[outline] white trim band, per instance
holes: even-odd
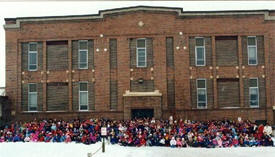
[[[162,93],[159,92],[159,90],[155,90],[154,92],[130,92],[128,89],[127,91],[126,89],[125,94],[122,95],[125,96],[162,96]]]

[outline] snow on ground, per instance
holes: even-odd
[[[124,146],[106,144],[106,152],[103,154],[101,150],[92,157],[222,157],[275,157],[275,147],[252,147],[224,148],[214,148],[210,149],[202,148],[180,148],[158,147],[122,147]],[[88,145],[73,143],[18,143],[20,142],[15,143],[9,142],[11,143],[0,143],[0,157],[87,157],[89,152],[94,152],[101,147],[101,143],[91,144],[93,145]]]

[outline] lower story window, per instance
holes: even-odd
[[[28,89],[28,111],[37,111],[37,85],[35,84],[29,84]]]
[[[197,82],[197,108],[206,108],[207,106],[207,97],[206,84],[206,80],[204,79],[198,79]]]
[[[80,82],[79,85],[79,110],[88,110],[88,83],[86,82]]]
[[[249,84],[249,97],[250,107],[258,107],[259,105],[259,96],[258,83],[258,79],[256,78],[254,79],[250,79]]]
[[[250,106],[253,107],[258,107],[258,89],[256,88],[250,88]]]

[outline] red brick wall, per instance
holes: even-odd
[[[123,118],[125,109],[124,99],[123,95],[126,90],[130,90],[130,78],[134,80],[140,77],[154,81],[154,89],[158,89],[163,96],[154,103],[159,101],[161,110],[159,112],[163,113],[163,117],[167,117],[171,113],[175,113],[179,115],[194,119],[202,119],[221,118],[224,112],[228,113],[228,117],[235,118],[238,116],[251,119],[264,119],[273,120],[273,112],[271,108],[275,103],[275,77],[275,53],[275,33],[273,21],[264,21],[263,15],[213,16],[201,16],[180,18],[174,14],[159,12],[155,12],[138,11],[109,16],[96,20],[58,21],[21,23],[21,29],[6,29],[6,80],[7,94],[11,100],[12,104],[12,108],[15,112],[16,118],[51,117],[73,117],[78,116],[91,117],[104,116],[114,118]],[[240,103],[241,109],[237,110],[203,110],[191,109],[190,79],[203,78],[213,80],[213,107],[219,109],[217,87],[217,78],[235,78],[239,76],[240,92]],[[68,113],[38,113],[40,114],[21,113],[21,99],[22,95],[21,86],[30,81],[35,82],[43,82],[43,109],[47,104],[47,87],[44,82],[68,82]],[[43,57],[52,58],[47,53],[46,42],[59,40],[69,42],[63,49],[68,52],[67,60],[68,64],[67,69],[60,71],[51,70],[47,69],[49,63],[43,63],[43,70],[39,68],[37,72],[29,72],[22,70],[21,66],[22,56],[21,43],[31,41],[43,41]],[[248,77],[264,77],[266,84],[266,96],[267,106],[266,110],[260,109],[247,109],[243,108],[244,98],[243,83],[242,79]],[[152,38],[153,62],[152,67],[143,69],[135,68],[131,72],[130,63],[130,53],[129,38]],[[251,35],[264,36],[265,67],[258,66],[252,67],[248,67],[242,63],[242,47],[241,36],[248,36]],[[95,110],[84,113],[73,112],[70,106],[73,100],[72,84],[79,81],[85,81],[94,82],[95,98]],[[238,37],[236,48],[238,56],[237,69],[234,65],[227,67],[216,67],[218,61],[216,60],[217,54],[215,47],[215,36],[234,36]],[[71,42],[75,40],[85,40],[83,39],[93,40],[94,62],[94,69],[82,70],[75,69],[71,71],[73,50]],[[207,56],[211,63],[204,67],[196,67],[190,64],[190,52],[193,48],[189,46],[189,37],[195,36],[212,36],[208,43],[212,56]],[[112,76],[109,63],[109,40],[113,38],[117,38],[117,72]],[[117,111],[110,112],[110,78],[117,80],[118,92],[118,98]],[[166,37],[173,37],[174,41],[174,69],[167,68],[166,53]],[[175,79],[175,109],[168,110],[167,105],[167,79]],[[147,107],[140,99],[135,99],[130,101],[137,104],[141,107]],[[144,23],[143,27],[138,26],[139,21]],[[183,35],[178,34],[183,31]],[[100,38],[100,34],[105,35]],[[43,62],[48,60],[43,58]],[[107,51],[103,50],[107,47]],[[99,48],[99,52],[95,51]]]

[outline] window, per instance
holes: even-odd
[[[32,42],[28,44],[28,70],[31,71],[36,71],[37,69],[37,43]]]
[[[249,97],[250,107],[259,107],[259,93],[258,84],[258,80],[257,78],[253,78],[249,80]]]
[[[195,47],[195,54],[196,62],[196,66],[205,66],[205,51],[204,38],[200,37],[196,38],[195,39],[196,44]]]
[[[136,54],[137,58],[136,56],[137,62],[137,67],[145,67],[147,66],[146,63],[146,39],[138,39],[137,42]]]
[[[37,111],[37,85],[32,83],[28,85],[28,111]]]
[[[79,69],[88,69],[88,41],[86,40],[80,40],[78,43],[79,53],[78,57]]]
[[[86,82],[80,82],[79,85],[79,110],[88,110],[88,83]]]
[[[206,80],[204,79],[198,79],[197,82],[197,108],[206,108],[207,106],[206,107],[207,103],[207,97],[206,84]]]
[[[257,42],[256,37],[249,37],[247,38],[247,42],[248,46],[247,44],[248,56],[248,65],[257,65]]]

